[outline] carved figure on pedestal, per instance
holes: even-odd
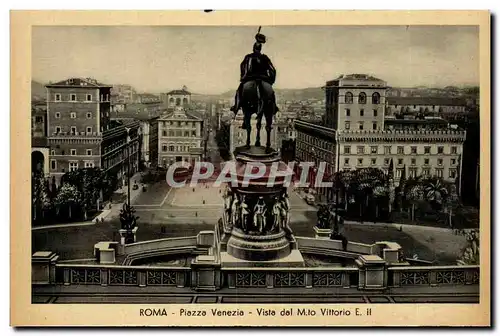
[[[240,203],[241,221],[241,228],[246,234],[248,230],[248,222],[249,214],[250,214],[248,205],[246,202],[246,197],[242,195],[242,199]]]
[[[266,220],[265,216],[267,211],[266,205],[262,196],[260,196],[254,208],[254,222],[259,233],[263,233],[265,228],[266,228]]]
[[[268,230],[272,232],[281,227],[281,221],[283,220],[282,215],[282,206],[279,197],[275,197],[273,206],[272,211],[272,215],[271,228]]]
[[[290,224],[290,204],[287,192],[286,190],[282,193],[280,202],[281,218],[281,228],[289,235],[293,234],[293,232],[289,224]]]
[[[226,214],[226,218],[227,218],[229,222],[232,222],[232,211],[234,200],[234,194],[230,188],[227,188],[225,191],[223,198],[224,198],[224,209]]]

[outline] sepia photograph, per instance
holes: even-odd
[[[480,213],[484,206],[485,168],[489,180],[489,153],[481,139],[483,117],[489,121],[489,106],[481,106],[490,84],[482,87],[480,30],[489,30],[489,14],[475,12],[477,24],[404,24],[334,24],[272,24],[269,19],[250,24],[167,24],[33,24],[30,29],[29,99],[31,110],[31,179],[23,175],[28,193],[21,196],[30,207],[19,209],[30,218],[21,244],[31,243],[29,274],[29,304],[41,312],[53,306],[98,305],[140,304],[133,314],[138,318],[168,316],[171,320],[180,317],[227,318],[226,326],[245,318],[320,318],[335,323],[335,319],[361,316],[368,322],[378,308],[394,310],[430,304],[437,307],[479,307],[486,282],[481,281],[483,242],[489,246],[489,224]]]

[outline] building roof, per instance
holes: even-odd
[[[193,111],[187,111],[183,108],[178,108],[177,110],[171,111],[165,114],[160,117],[160,120],[175,119],[190,119],[203,120],[203,118],[197,115],[197,113]]]
[[[111,88],[112,86],[101,83],[94,79],[90,78],[69,78],[65,80],[64,80],[54,83],[47,84],[46,87],[50,88],[51,87],[95,87],[93,88],[102,87],[107,87]]]
[[[388,105],[418,105],[451,106],[465,106],[467,102],[464,98],[441,97],[386,97]]]
[[[379,81],[383,81],[383,80],[367,74],[349,74],[345,75],[341,75],[337,78],[334,80],[342,80],[340,79],[349,80],[364,80]]]
[[[182,90],[173,90],[166,93],[169,95],[190,95],[192,94],[188,91],[184,89],[180,89]]]

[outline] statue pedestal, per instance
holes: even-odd
[[[232,229],[227,241],[221,249],[221,266],[226,267],[259,267],[304,266],[304,260],[297,248],[296,242],[288,225],[289,217],[289,202],[287,194],[288,183],[291,183],[293,172],[281,159],[277,152],[263,147],[240,147],[235,150],[235,162],[236,180],[229,184],[230,188],[236,199],[235,218]],[[228,220],[227,216],[223,216],[224,221]]]

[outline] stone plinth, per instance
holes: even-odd
[[[226,252],[221,252],[221,267],[239,267],[243,268],[248,267],[305,267],[305,262],[303,257],[301,253],[298,249],[294,249],[285,257],[277,259],[271,260],[246,260],[237,258],[231,255]]]
[[[382,258],[376,255],[362,255],[355,261],[359,268],[359,289],[372,289],[376,290],[385,288],[387,282],[385,268],[386,263]]]
[[[32,283],[37,284],[49,284],[55,282],[55,265],[59,257],[58,255],[53,252],[49,251],[41,251],[35,252],[32,256]]]
[[[192,261],[191,266],[192,271],[191,274],[191,279],[192,287],[197,290],[204,291],[214,291],[220,288],[221,280],[220,263],[218,263],[215,256],[209,255],[199,255]]]
[[[100,242],[94,245],[94,256],[99,263],[102,264],[114,264],[116,260],[115,261],[115,256],[118,243],[116,242]]]
[[[316,226],[314,226],[313,229],[315,233],[315,238],[318,239],[330,239],[330,236],[332,232],[332,229],[325,229],[319,228]]]
[[[280,159],[279,153],[271,149],[267,150],[263,147],[240,147],[235,150],[234,169],[232,173],[236,175],[232,182],[228,184],[229,190],[226,194],[225,208],[222,227],[230,229],[230,234],[227,240],[221,236],[221,252],[225,252],[232,257],[231,264],[237,264],[239,260],[254,262],[260,262],[275,261],[281,265],[280,260],[284,260],[298,247],[289,226],[290,214],[290,204],[287,192],[288,183],[292,180],[293,171]],[[303,264],[303,258],[294,258],[293,263]],[[301,253],[297,251],[294,255]]]

